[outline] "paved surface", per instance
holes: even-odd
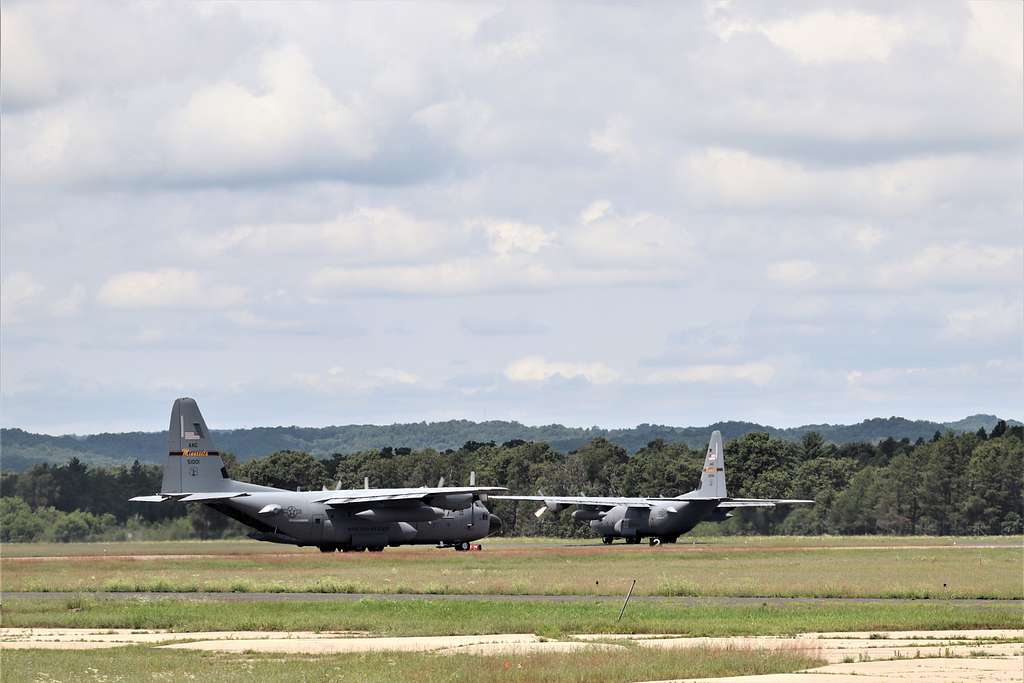
[[[394,600],[512,601],[591,602],[598,600],[622,601],[623,595],[458,594],[394,593],[346,593],[180,592],[85,592],[0,592],[0,602],[9,599],[65,599],[82,596],[103,599],[168,599],[198,601],[260,602],[325,601],[356,601],[365,599]],[[1024,601],[1007,599],[914,599],[892,598],[817,598],[803,597],[781,598],[759,597],[717,597],[713,596],[691,597],[639,596],[633,595],[629,602],[651,602],[673,604],[682,606],[713,605],[737,606],[752,605],[788,606],[806,604],[881,603],[892,604],[939,604],[965,606],[1003,606],[1024,607]]]
[[[1024,657],[993,657],[967,659],[951,658],[907,659],[836,664],[796,673],[681,680],[661,683],[889,683],[927,681],[931,683],[960,683],[966,681],[990,683],[1018,683],[1024,679]]]
[[[431,652],[439,655],[456,654],[497,655],[572,652],[617,649],[631,642],[637,647],[682,649],[706,646],[790,651],[801,650],[825,660],[830,664],[802,672],[759,676],[704,679],[708,683],[855,683],[929,680],[941,683],[966,680],[999,683],[1019,682],[1024,676],[1024,630],[954,630],[950,631],[805,633],[794,637],[751,637],[685,638],[669,634],[588,634],[547,641],[533,634],[501,634],[472,636],[404,637],[375,637],[349,632],[254,632],[250,631],[174,633],[160,630],[94,629],[0,628],[0,648],[89,649],[136,645],[226,653],[250,652],[312,655],[386,651]]]

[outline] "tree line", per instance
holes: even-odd
[[[814,498],[816,505],[789,509],[738,511],[728,522],[703,524],[696,533],[751,534],[922,534],[953,535],[1015,534],[1024,532],[1021,489],[1024,478],[1024,427],[998,422],[989,434],[983,427],[974,433],[936,432],[929,440],[886,439],[876,443],[833,444],[814,431],[795,442],[756,432],[728,441],[725,446],[728,493],[735,497]],[[285,450],[239,464],[230,454],[225,459],[231,478],[288,489],[360,488],[367,477],[372,487],[398,487],[466,483],[474,470],[480,484],[505,486],[517,494],[676,496],[697,487],[705,449],[655,438],[634,454],[601,436],[572,451],[562,454],[547,443],[513,439],[502,443],[469,441],[457,449],[381,448],[319,459],[304,451]],[[128,498],[160,490],[161,466],[139,463],[109,467],[89,466],[76,459],[61,465],[40,464],[20,473],[4,472],[0,484],[0,541],[199,537],[212,538],[246,533],[237,523],[200,505],[129,503]],[[506,535],[589,536],[589,529],[565,515],[533,516],[533,504],[491,500],[490,508],[504,520]]]

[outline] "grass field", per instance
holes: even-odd
[[[293,602],[199,601],[168,599],[96,599],[85,596],[64,599],[6,599],[0,609],[0,623],[5,627],[39,627],[165,629],[184,632],[234,630],[277,631],[360,631],[383,635],[472,635],[496,633],[532,633],[552,637],[575,633],[670,633],[695,636],[782,635],[816,631],[855,631],[982,628],[1021,628],[1023,615],[1019,607],[992,605],[954,605],[936,602],[827,604],[813,602],[782,606],[760,605],[684,605],[656,602],[631,602],[621,622],[616,620],[622,602],[607,599],[579,602],[520,601],[456,601],[440,599],[406,600],[371,599],[331,602]]]
[[[98,681],[179,680],[250,681],[254,679],[284,681],[441,681],[501,681],[608,682],[789,672],[820,664],[813,656],[799,651],[768,651],[722,648],[707,648],[684,651],[659,651],[630,647],[613,652],[487,656],[380,653],[325,656],[233,655],[161,650],[145,647],[128,647],[109,650],[75,651],[15,650],[3,652],[4,676],[11,681],[39,681],[94,680]]]
[[[1024,599],[1022,537],[990,539],[789,538],[731,537],[659,547],[588,544],[567,545],[565,541],[489,542],[483,552],[464,553],[420,547],[389,549],[382,553],[321,554],[314,549],[299,549],[247,541],[192,543],[163,543],[4,545],[0,562],[0,587],[6,591],[308,592],[466,594],[622,595],[635,577],[638,595],[691,596],[962,598]]]

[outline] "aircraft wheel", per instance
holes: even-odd
[[[650,546],[654,547],[655,546],[659,546],[662,542],[661,538],[655,537],[651,537],[649,541]]]
[[[331,553],[336,551],[338,549],[334,546],[322,545],[317,548],[323,553]]]
[[[384,546],[371,546],[366,549],[370,552],[381,552],[384,550]]]
[[[614,540],[614,537],[610,536],[607,536],[603,537],[603,543],[606,544],[612,544]]]
[[[632,544],[638,544],[642,540],[640,536],[634,536],[632,537],[627,537],[627,543]]]
[[[455,547],[459,551],[468,551],[470,548],[470,543],[465,541],[460,543]]]

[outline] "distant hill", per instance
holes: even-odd
[[[214,438],[220,450],[233,453],[242,461],[281,450],[303,450],[320,457],[388,446],[417,448],[456,449],[469,441],[500,443],[515,439],[547,442],[561,452],[573,450],[595,438],[603,436],[634,453],[654,439],[685,443],[696,448],[703,447],[713,430],[720,430],[727,441],[751,432],[766,432],[776,437],[794,441],[814,430],[832,443],[875,442],[888,438],[928,439],[937,431],[975,431],[982,426],[989,432],[999,420],[998,416],[978,414],[955,422],[941,423],[895,417],[870,419],[854,425],[816,424],[784,429],[748,422],[721,422],[702,427],[678,427],[644,424],[628,429],[576,428],[559,425],[530,426],[504,421],[475,422],[462,420],[385,425],[351,425],[316,428],[290,427],[266,427],[232,430],[214,430]],[[161,462],[166,450],[165,432],[141,432],[54,436],[32,433],[13,428],[0,430],[0,467],[9,471],[20,471],[41,462],[62,463],[73,457],[94,465],[129,463],[135,459],[145,462]],[[1007,420],[1009,425],[1020,425],[1019,421]]]

